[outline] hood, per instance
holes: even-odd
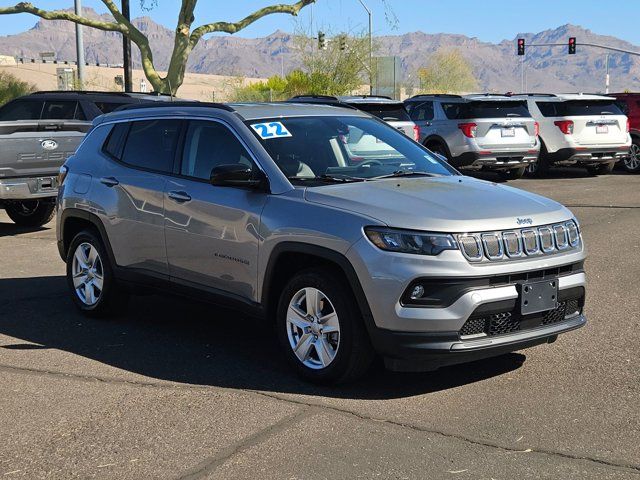
[[[558,222],[572,218],[571,212],[559,203],[544,197],[518,189],[463,176],[445,177],[397,178],[333,185],[306,189],[305,196],[307,201],[357,213],[374,218],[391,227],[454,233],[512,229]]]

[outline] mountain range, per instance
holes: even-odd
[[[593,43],[640,52],[640,47],[612,36],[603,36],[576,25],[568,24],[536,33],[520,33],[515,38],[495,44],[458,34],[417,32],[376,37],[376,55],[400,57],[405,81],[409,84],[419,68],[428,65],[430,56],[439,49],[457,49],[471,64],[481,90],[493,92],[520,91],[522,83],[522,57],[516,56],[516,38],[526,38],[526,45],[556,43],[564,44],[559,47],[528,47],[524,58],[525,90],[539,92],[604,91],[607,51],[581,45],[581,43]],[[280,73],[283,65],[285,72],[301,65],[290,33],[279,31],[265,37],[252,39],[236,36],[212,36],[200,42],[190,57],[188,70],[193,72],[250,77],[266,77]],[[34,27],[23,33],[0,37],[0,54],[38,59],[40,52],[53,51],[59,60],[71,60],[75,59],[74,25],[68,22],[40,20]],[[85,61],[115,64],[122,63],[120,34],[84,28]],[[611,91],[640,90],[640,57],[627,54],[611,52],[609,60],[611,79]],[[134,24],[149,37],[158,70],[166,69],[173,44],[173,32],[148,17],[134,19]],[[568,55],[566,45],[569,37],[577,37],[577,55]],[[93,10],[85,9],[85,15],[110,20],[108,15],[99,15]],[[134,45],[134,66],[139,68],[140,62],[137,49]]]

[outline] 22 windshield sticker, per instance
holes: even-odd
[[[268,123],[264,123],[252,124],[251,126],[258,134],[262,139],[269,139],[287,137],[292,137],[291,134],[281,122],[270,122]]]

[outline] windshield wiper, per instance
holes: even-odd
[[[326,174],[322,174],[314,177],[304,177],[290,176],[286,177],[290,180],[301,181],[322,181],[336,183],[344,183],[361,181],[365,181],[365,178],[349,176],[349,175],[338,174],[330,175]]]
[[[407,171],[399,170],[390,174],[373,177],[372,176],[371,180],[375,180],[379,179],[399,177],[415,176],[419,176],[436,177],[443,176],[440,174],[433,173],[418,171]]]

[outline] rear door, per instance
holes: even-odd
[[[100,177],[95,183],[93,194],[103,209],[109,236],[115,257],[119,266],[167,275],[168,270],[164,229],[164,192],[166,183],[173,171],[177,145],[183,124],[183,120],[167,119],[154,119],[117,124],[112,131],[102,152],[111,160],[106,162]]]
[[[58,105],[40,100],[18,99],[4,106],[0,111],[0,177],[26,177],[55,175],[65,159],[72,155],[84,136],[91,126],[90,122],[84,121],[84,117],[76,102],[66,102],[70,105]]]
[[[573,137],[578,144],[587,146],[600,145],[618,145],[625,144],[627,140],[627,118],[619,107],[613,100],[574,100],[562,102],[559,113],[564,117],[573,121],[574,125]]]
[[[535,144],[535,122],[531,117],[524,101],[483,101],[461,104],[460,116],[467,122],[477,124],[476,140],[480,148],[492,149],[507,148],[532,148]]]

